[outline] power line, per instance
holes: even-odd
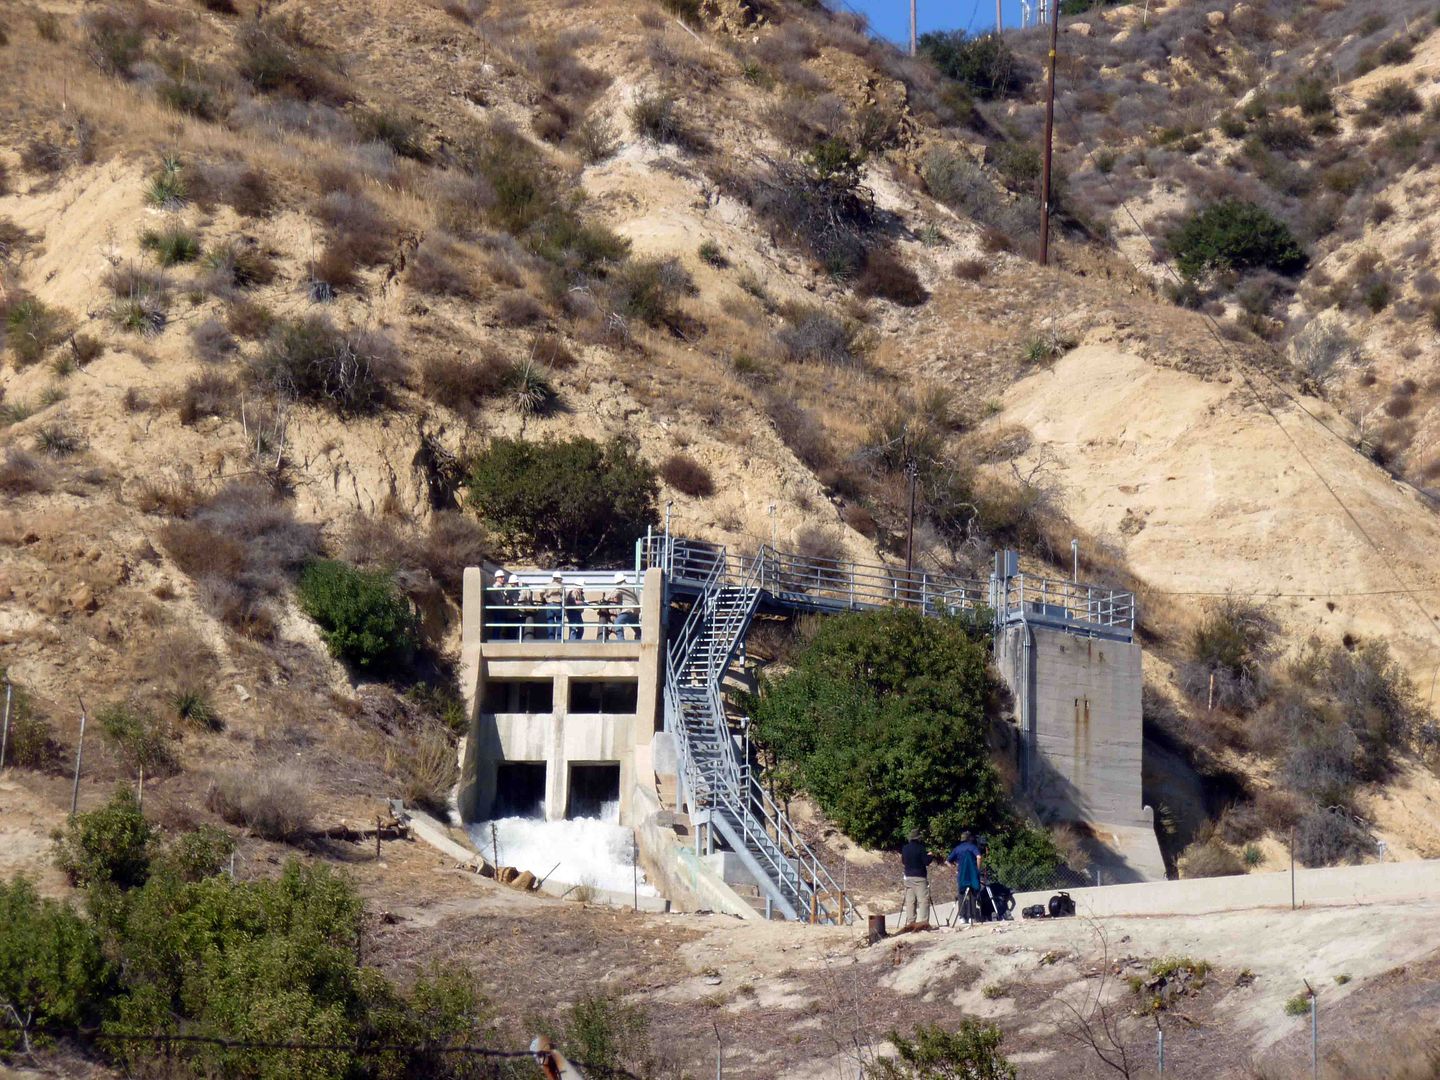
[[[1440,628],[1420,600],[1416,590],[1405,581],[1378,543],[1342,498],[1331,483],[1282,422],[1272,406],[1256,388],[1249,375],[1250,365],[1237,356],[1208,313],[1199,312],[1209,331],[1246,387],[1284,436],[1291,447],[1306,465],[1370,547],[1380,558],[1399,588],[1395,594],[1407,596],[1419,612],[1425,625],[1440,638]],[[1067,106],[1061,101],[1061,108],[1074,134],[1076,142],[1115,195],[1121,207],[1174,281],[1179,285],[1182,281],[1169,260],[1131,210],[1128,202],[1115,186],[1108,174],[1094,160],[1094,155]],[[1265,378],[1325,431],[1339,439],[1353,452],[1351,444],[1296,400],[1265,372]],[[1435,685],[1440,676],[1440,662],[1436,662],[1427,705],[1433,710]],[[1121,254],[1137,273],[1144,273],[1122,250]],[[1402,481],[1418,493],[1417,488]]]

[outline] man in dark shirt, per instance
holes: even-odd
[[[928,880],[928,866],[937,859],[930,854],[923,841],[923,833],[919,830],[911,830],[906,843],[901,848],[903,883],[903,903],[899,929],[907,929],[928,926],[930,917],[930,896]]]

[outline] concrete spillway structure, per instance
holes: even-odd
[[[548,820],[595,816],[599,805],[618,800],[620,823],[632,824],[632,797],[637,783],[654,788],[651,745],[657,729],[664,635],[662,612],[663,581],[660,569],[646,570],[639,586],[628,586],[636,596],[638,621],[623,638],[600,636],[606,631],[594,617],[602,605],[593,598],[613,587],[613,574],[565,574],[567,587],[581,587],[593,600],[586,608],[563,613],[580,617],[559,623],[561,636],[553,637],[545,621],[525,622],[530,611],[497,610],[479,568],[466,568],[464,580],[460,674],[470,721],[458,801],[462,820],[467,822],[511,815],[543,817]],[[545,587],[550,574],[525,575],[519,585],[525,589]]]
[[[757,779],[723,686],[756,613],[822,615],[899,606],[938,616],[993,620],[996,664],[1016,703],[1018,769],[1025,794],[1044,820],[1084,824],[1100,843],[1104,881],[1143,881],[1165,877],[1151,813],[1141,796],[1141,649],[1134,639],[1134,596],[1122,590],[1026,576],[1007,552],[989,582],[865,565],[812,560],[766,548],[743,557],[711,545],[653,535],[641,543],[634,573],[618,586],[613,572],[564,573],[562,606],[547,571],[487,589],[479,567],[465,570],[461,676],[470,722],[457,803],[465,823],[518,816],[561,819],[604,817],[637,830],[648,872],[669,896],[684,887],[698,906],[752,913],[729,887],[754,890],[751,906],[791,918],[838,922],[853,914],[841,887]],[[615,588],[628,591],[626,619],[616,619]]]

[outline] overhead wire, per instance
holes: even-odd
[[[1225,356],[1251,394],[1367,544],[1381,559],[1398,588],[1393,594],[1407,596],[1420,614],[1425,625],[1440,639],[1440,625],[1419,599],[1419,593],[1438,591],[1433,589],[1418,590],[1404,579],[1378,542],[1281,420],[1271,405],[1255,386],[1250,377],[1250,365],[1237,355],[1211,316],[1203,311],[1198,313]],[[1183,282],[1168,258],[1130,208],[1128,201],[1116,187],[1106,171],[1100,168],[1089,144],[1070,111],[1061,98],[1057,103],[1072,131],[1076,143],[1114,194],[1120,206],[1171,278],[1178,284]],[[1257,371],[1289,400],[1327,432],[1341,441],[1354,453],[1356,449],[1339,433],[1333,430],[1270,376],[1256,367]],[[1433,670],[1427,705],[1433,710],[1435,688],[1440,676],[1440,660]],[[1138,274],[1145,274],[1122,250],[1120,253]],[[1406,481],[1401,482],[1428,499],[1428,495]]]

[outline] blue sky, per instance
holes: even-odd
[[[966,29],[973,34],[994,29],[996,0],[916,0],[918,32],[940,29]],[[908,0],[846,0],[843,4],[836,0],[836,8],[846,6],[866,14],[876,32],[902,44],[908,39]],[[1006,27],[1018,27],[1021,10],[1020,0],[1002,0]]]

